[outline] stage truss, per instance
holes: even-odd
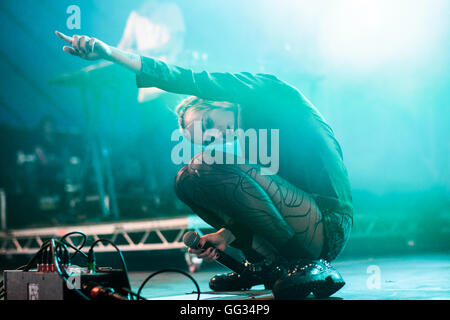
[[[182,239],[186,231],[195,230],[201,235],[215,230],[196,215],[188,215],[182,217],[133,221],[123,221],[107,223],[96,223],[72,226],[60,226],[44,228],[33,228],[18,230],[9,230],[0,232],[0,254],[4,255],[25,254],[35,254],[44,241],[54,237],[58,238],[67,233],[74,231],[81,231],[88,236],[87,245],[100,238],[106,238],[114,242],[123,252],[132,251],[142,251],[186,249]],[[405,217],[375,217],[371,215],[356,215],[351,238],[359,240],[368,239],[385,238],[396,236],[414,237],[423,231],[424,225],[419,221]],[[441,223],[435,233],[450,234],[450,216],[447,212],[445,216],[440,217]],[[114,252],[114,248],[106,243],[97,243],[96,252]],[[68,239],[76,246],[80,239],[75,236]]]
[[[87,225],[67,226],[62,226],[43,228],[37,228],[18,230],[11,230],[0,233],[0,254],[34,254],[40,247],[44,241],[53,237],[58,238],[69,232],[78,231],[85,233],[88,237],[88,244],[100,238],[106,238],[116,243],[119,249],[124,252],[129,251],[145,251],[179,249],[184,249],[185,246],[182,240],[184,233],[191,230],[195,230],[202,235],[205,231],[213,228],[196,216],[191,215],[183,217],[134,221],[125,221],[110,223],[99,223]],[[99,242],[96,248],[96,252],[112,252],[116,250],[111,245]],[[67,240],[77,246],[79,236],[72,236]]]

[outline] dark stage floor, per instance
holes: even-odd
[[[435,253],[429,254],[403,255],[365,259],[342,259],[334,262],[333,264],[346,281],[346,285],[330,299],[359,300],[450,300],[450,253]],[[191,293],[196,290],[193,282],[185,276],[174,273],[164,273],[156,276],[149,281],[141,294],[148,299],[175,300],[193,300],[197,298],[197,294]],[[210,264],[204,264],[203,268],[192,275],[199,283],[202,294],[200,300],[214,300],[219,299],[223,300],[260,299],[273,299],[271,291],[265,290],[263,286],[255,286],[250,291],[214,293],[209,291],[208,280],[216,273],[226,272],[228,270],[214,262]],[[133,289],[136,293],[143,280],[153,271],[147,272],[130,272],[130,278]],[[176,266],[166,266],[171,269]],[[313,298],[312,294],[309,298]]]
[[[346,285],[331,298],[350,300],[377,300],[396,299],[407,300],[411,299],[426,300],[450,300],[450,254],[441,254],[397,256],[393,257],[353,260],[349,259],[337,261],[333,263],[346,281]],[[151,280],[143,291],[143,295],[150,299],[196,299],[196,294],[187,294],[195,290],[194,284],[188,278],[171,273],[158,275]],[[214,274],[226,270],[219,266],[215,269],[210,266],[193,274],[198,282],[203,293],[200,299],[246,299],[250,298],[271,299],[271,292],[263,290],[263,286],[258,286],[247,292],[209,293],[208,281]],[[137,290],[140,284],[149,273],[130,273],[133,289]]]

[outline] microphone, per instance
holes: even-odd
[[[246,267],[245,264],[237,260],[231,256],[220,250],[216,248],[212,243],[206,242],[202,248],[198,245],[200,238],[199,234],[194,231],[189,231],[184,235],[183,240],[184,244],[188,247],[194,249],[202,249],[207,250],[205,249],[211,248],[216,249],[218,257],[216,261],[241,275],[242,271],[243,272]]]

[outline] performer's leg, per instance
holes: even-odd
[[[175,191],[179,199],[187,205],[202,219],[213,227],[217,229],[221,228],[228,223],[229,217],[220,214],[220,212],[213,212],[205,207],[203,201],[201,193],[196,192],[196,188],[193,179],[195,179],[189,171],[188,166],[183,166],[179,171],[176,177],[175,182]]]
[[[184,166],[177,174],[175,182],[175,191],[178,197],[187,205],[201,218],[213,227],[218,230],[225,227],[234,234],[242,235],[239,239],[233,242],[231,246],[241,249],[245,254],[247,259],[251,262],[259,261],[265,258],[275,260],[277,255],[275,250],[270,248],[265,241],[256,236],[254,238],[252,231],[242,224],[234,223],[233,218],[225,213],[221,210],[212,210],[208,208],[203,193],[199,192],[197,187],[198,177],[190,172],[188,166]]]
[[[321,214],[314,202],[306,193],[293,186],[283,179],[276,176],[260,176],[258,166],[242,165],[205,164],[201,160],[202,154],[198,154],[183,172],[185,179],[177,179],[177,189],[189,189],[191,196],[182,198],[195,212],[200,207],[205,209],[197,213],[208,222],[215,220],[219,224],[225,223],[240,241],[244,240],[248,245],[253,246],[254,238],[258,240],[260,249],[275,248],[278,254],[290,260],[302,258],[316,258],[320,255],[324,241],[322,229]],[[267,240],[267,246],[260,245]],[[209,213],[205,219],[205,212]],[[246,245],[241,243],[242,248]]]
[[[285,220],[292,228],[295,232],[295,237],[306,249],[311,254],[310,258],[318,258],[323,250],[325,240],[324,235],[323,216],[314,199],[306,192],[294,186],[284,179],[277,175],[263,175],[259,174],[259,169],[255,166],[243,165],[239,165],[240,169],[245,172],[260,185],[269,196],[277,209],[281,214]]]

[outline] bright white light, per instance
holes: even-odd
[[[434,36],[431,30],[435,30],[435,20],[439,15],[439,6],[432,7],[428,1],[382,0],[342,0],[340,1],[330,1],[330,6],[322,21],[322,26],[319,36],[320,45],[325,60],[334,67],[364,70],[373,70],[387,63],[404,63],[406,59],[412,63],[418,62],[430,48]],[[432,0],[431,2],[441,2]]]

